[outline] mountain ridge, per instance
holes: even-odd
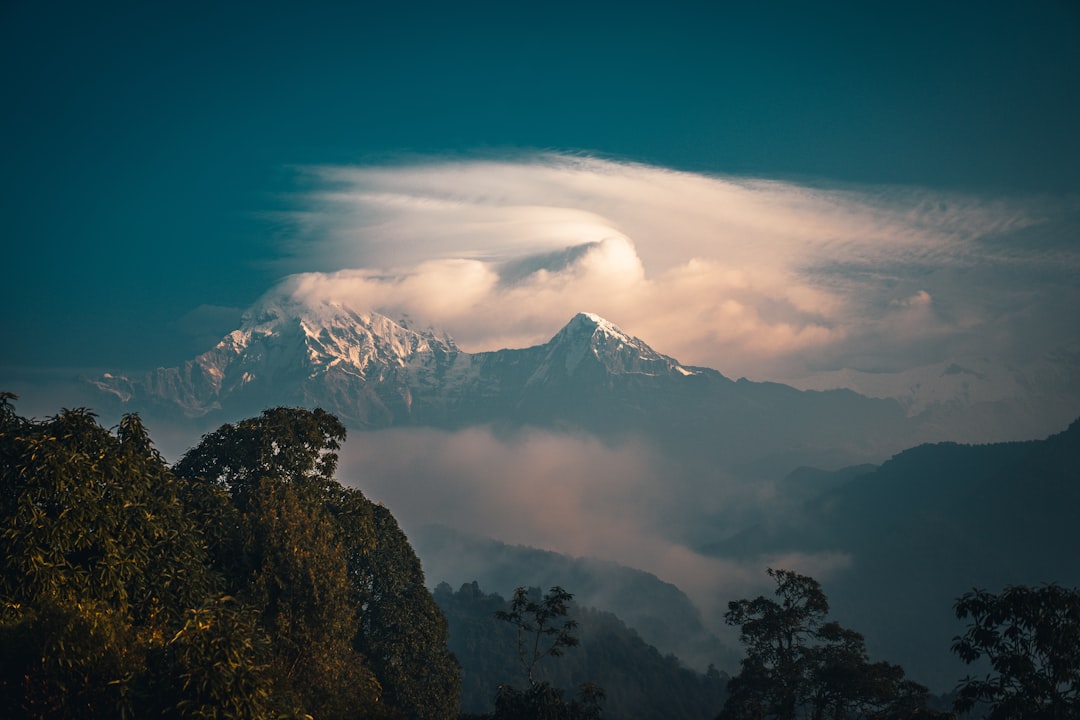
[[[732,380],[714,369],[685,366],[594,313],[578,313],[546,343],[526,348],[471,353],[460,349],[447,335],[415,331],[381,313],[357,311],[340,303],[307,303],[269,295],[246,312],[240,328],[225,335],[212,349],[184,363],[134,376],[106,374],[89,382],[122,413],[134,410],[183,421],[198,421],[204,429],[279,405],[321,406],[355,430],[418,426],[452,429],[481,425],[532,426],[584,431],[605,437],[647,434],[678,453],[715,445],[713,454],[725,452],[724,464],[752,461],[766,454],[837,450],[841,464],[880,459],[921,440],[917,421],[905,418],[902,408],[890,399],[866,399],[847,390],[804,391],[779,384]]]
[[[677,371],[684,375],[696,374],[597,315],[579,312],[545,344],[526,348],[466,353],[447,335],[438,336],[432,331],[418,332],[378,312],[361,313],[338,303],[305,304],[262,300],[243,314],[241,327],[226,334],[215,347],[175,367],[161,367],[134,378],[106,373],[92,383],[125,403],[140,395],[173,401],[188,417],[197,417],[221,408],[221,401],[253,382],[282,379],[309,380],[338,373],[353,376],[367,383],[399,384],[398,390],[405,399],[415,389],[445,378],[452,384],[467,382],[473,368],[482,368],[500,356],[525,357],[544,355],[523,385],[541,385],[551,381],[548,375],[571,377],[589,354],[613,374],[636,372],[649,375]],[[411,377],[397,378],[403,372]]]
[[[412,321],[373,311],[361,312],[340,302],[305,302],[283,292],[270,292],[244,314],[240,327],[225,335],[213,348],[185,362],[136,375],[103,374],[87,384],[118,413],[136,411],[169,421],[194,422],[204,431],[276,405],[317,406],[334,413],[350,428],[363,431],[399,427],[432,427],[451,430],[475,426],[541,427],[614,438],[646,435],[675,453],[707,454],[704,466],[761,467],[762,458],[783,457],[774,478],[801,464],[833,467],[883,460],[909,446],[941,440],[980,441],[982,423],[950,422],[951,413],[965,420],[977,410],[962,409],[916,414],[894,398],[867,397],[847,389],[800,389],[779,383],[731,379],[714,369],[681,364],[596,314],[578,313],[544,344],[471,353],[460,348],[448,334],[431,329],[414,331]],[[1005,427],[1012,417],[1001,408],[985,412],[986,424]]]
[[[410,540],[423,560],[428,585],[433,587],[443,581],[453,586],[475,581],[491,591],[510,596],[517,586],[549,587],[556,585],[572,589],[579,603],[617,614],[661,652],[674,654],[689,665],[703,671],[710,662],[725,667],[737,665],[739,652],[722,642],[706,628],[700,611],[681,589],[649,572],[593,557],[577,557],[545,549],[509,543],[456,530],[443,525],[427,524],[409,531]]]
[[[810,553],[828,551],[851,555],[852,565],[829,579],[827,592],[837,614],[867,635],[868,647],[919,673],[919,681],[943,690],[962,673],[956,659],[949,653],[948,642],[962,627],[950,611],[956,597],[975,586],[998,591],[1006,585],[1056,582],[1072,587],[1080,582],[1080,571],[1073,560],[1075,513],[1080,504],[1080,490],[1075,481],[1080,465],[1080,422],[1078,418],[1062,431],[1041,440],[981,444],[929,443],[906,449],[878,467],[853,468],[832,487],[810,497],[782,523],[760,523],[736,535],[697,549],[710,556],[742,559],[780,555],[795,550]]]

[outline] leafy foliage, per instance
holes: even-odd
[[[150,663],[157,656],[173,654],[171,636],[183,625],[186,610],[214,593],[217,584],[206,566],[197,526],[187,517],[177,495],[177,485],[137,416],[125,416],[114,435],[100,427],[90,411],[66,410],[41,422],[16,416],[9,393],[0,397],[0,649],[0,715],[7,717],[119,717],[135,715],[152,697],[178,700],[167,682],[167,674],[144,670],[149,665],[164,671],[171,661]]]
[[[333,477],[339,444],[346,432],[335,418],[325,412],[275,407],[258,417],[222,426],[185,454],[175,468],[192,500],[191,504],[210,515],[204,519],[214,541],[213,566],[222,574],[228,590],[255,611],[258,630],[267,636],[266,660],[274,691],[269,700],[273,713],[286,716],[308,714],[332,718],[354,716],[359,710],[374,712],[382,689],[351,640],[360,616],[348,575],[348,554],[334,516],[329,512],[324,499],[339,487]]]
[[[356,559],[350,573],[355,598],[363,612],[354,640],[355,647],[364,655],[382,685],[385,702],[401,710],[405,716],[424,720],[457,716],[460,704],[460,671],[456,660],[447,647],[448,630],[445,617],[426,588],[420,563],[392,514],[385,507],[369,504],[375,539],[365,549],[353,547],[349,554]],[[343,518],[350,501],[355,503],[363,497],[354,491],[348,491],[339,516]]]
[[[262,481],[271,478],[293,485],[299,492],[316,496],[337,486],[334,476],[338,460],[337,451],[347,435],[345,428],[335,416],[320,409],[310,410],[278,407],[266,410],[258,417],[223,426],[203,437],[199,445],[185,453],[174,469],[178,476],[192,479],[201,478],[227,490],[234,504],[242,511],[247,510],[260,490]]]
[[[345,430],[334,416],[319,410],[276,408],[237,424],[223,426],[186,454],[176,466],[177,473],[191,483],[203,507],[217,508],[216,493],[225,492],[227,523],[212,524],[220,553],[214,562],[225,574],[231,589],[260,610],[260,623],[271,636],[272,665],[283,699],[280,712],[309,712],[323,718],[383,713],[385,708],[411,718],[452,718],[458,710],[460,686],[456,663],[446,648],[446,622],[426,588],[418,559],[389,511],[368,501],[359,491],[340,485],[333,476]]]
[[[578,645],[578,638],[571,633],[577,626],[577,621],[566,618],[573,595],[557,585],[539,600],[532,599],[527,589],[521,586],[516,589],[510,603],[510,611],[500,610],[495,612],[495,618],[515,626],[518,657],[530,685],[537,686],[534,674],[538,662],[546,657],[560,657],[564,648]]]
[[[208,601],[199,608],[191,609],[183,626],[171,640],[173,681],[177,686],[175,708],[188,718],[261,718],[269,714],[273,689],[268,659],[269,637],[257,629],[257,614],[252,608],[243,606],[229,595]],[[170,708],[164,707],[161,714],[167,714]]]
[[[17,416],[9,393],[0,396],[0,713],[4,718],[196,718],[381,717],[448,718],[457,715],[459,684],[456,664],[446,647],[446,622],[425,587],[418,560],[389,512],[335,481],[336,451],[346,431],[334,417],[321,411],[278,408],[209,434],[170,471],[136,415],[126,416],[112,434],[86,409],[68,410],[40,422]]]
[[[776,583],[775,600],[762,596],[730,602],[725,621],[740,628],[740,639],[748,648],[739,673],[729,683],[730,695],[719,717],[723,720],[809,717],[842,719],[847,718],[910,717],[924,708],[928,689],[906,679],[901,667],[882,662],[870,664],[861,634],[827,620],[829,603],[816,580],[788,570],[767,570]]]
[[[517,587],[508,610],[499,610],[494,613],[495,619],[508,623],[515,628],[518,659],[530,687],[522,691],[504,683],[499,686],[496,698],[493,720],[591,720],[602,716],[601,705],[605,697],[604,690],[592,683],[583,684],[576,699],[566,700],[563,691],[537,679],[535,674],[538,662],[546,657],[561,657],[565,648],[578,646],[579,640],[573,633],[578,623],[567,616],[574,595],[555,585],[549,592],[539,599],[525,587]]]
[[[957,619],[971,619],[965,635],[955,638],[951,650],[968,665],[985,657],[992,670],[983,680],[967,676],[956,688],[955,710],[966,713],[978,703],[990,704],[989,720],[1033,719],[1038,720],[1062,720],[1080,717],[1080,589],[1068,589],[1053,584],[1040,587],[1008,586],[999,595],[977,589],[961,596],[954,605]]]
[[[742,717],[751,708],[765,716],[786,718],[793,717],[809,679],[811,647],[828,611],[827,600],[815,580],[789,571],[768,569],[768,574],[777,581],[776,595],[780,602],[759,595],[756,599],[731,602],[724,618],[728,624],[740,627],[740,639],[747,647],[747,655],[742,664],[742,671],[728,684],[731,694],[722,717]]]

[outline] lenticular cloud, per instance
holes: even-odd
[[[302,198],[303,210],[295,214],[294,258],[289,286],[299,297],[345,302],[441,327],[469,351],[543,343],[578,310],[598,313],[684,363],[712,366],[732,376],[792,380],[816,370],[882,363],[908,365],[967,354],[1009,352],[1010,324],[1023,317],[1053,336],[1053,319],[1047,309],[1077,293],[1068,278],[1077,265],[1077,255],[1059,242],[1055,251],[1029,254],[1009,244],[1010,237],[1030,238],[1032,229],[1053,227],[1055,216],[1071,210],[1047,204],[937,195],[915,190],[838,191],[774,182],[711,177],[634,164],[559,155],[542,155],[515,161],[425,161],[389,167],[312,168],[319,190]],[[992,307],[984,301],[989,285],[1004,291]]]

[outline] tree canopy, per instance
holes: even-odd
[[[829,610],[827,599],[816,579],[790,571],[769,569],[768,574],[776,581],[775,599],[762,596],[730,602],[725,621],[740,628],[740,639],[747,647],[739,673],[729,681],[729,696],[718,719],[723,720],[793,720],[800,717],[842,719],[909,717],[924,708],[928,689],[905,678],[903,668],[883,662],[870,663],[862,635],[827,619]]]
[[[448,623],[425,584],[419,560],[391,512],[335,478],[344,428],[334,416],[319,410],[275,408],[208,434],[172,467],[165,462],[137,414],[106,430],[89,409],[70,409],[41,420],[18,416],[10,393],[0,393],[0,718],[413,718],[429,720],[458,716],[462,673],[448,646]],[[463,653],[487,656],[485,669],[506,679],[483,687],[494,706],[490,718],[599,718],[605,693],[589,681],[601,671],[621,716],[699,716],[702,704],[718,707],[723,677],[713,669],[702,678],[652,649],[613,617],[576,607],[567,591],[518,588],[510,601],[483,595],[474,583],[455,595],[445,586],[436,592],[472,631],[457,638]],[[830,619],[828,602],[817,580],[791,571],[770,569],[775,594],[730,602],[725,620],[738,628],[747,651],[721,711],[721,720],[766,719],[860,720],[929,717],[926,691],[895,664],[870,661],[862,635]],[[1061,720],[1080,716],[1080,590],[1048,585],[1037,588],[1012,586],[997,595],[977,589],[956,600],[956,616],[971,623],[952,648],[962,661],[989,666],[986,678],[965,678],[954,693],[957,712],[987,706],[990,720]],[[550,669],[545,661],[577,646],[580,618],[589,627],[580,649]],[[559,688],[578,686],[572,698]]]
[[[6,717],[127,717],[150,705],[166,703],[179,710],[197,705],[202,688],[178,680],[197,660],[192,646],[181,652],[193,633],[179,634],[221,585],[207,567],[199,529],[180,502],[177,482],[152,444],[137,415],[123,418],[115,434],[103,429],[89,410],[68,410],[40,422],[17,416],[10,393],[0,397],[0,714]],[[262,679],[257,662],[252,663],[252,708],[258,705]],[[259,642],[251,637],[253,653]]]
[[[984,590],[974,590],[961,596],[954,605],[957,619],[970,620],[965,634],[954,639],[952,650],[966,664],[987,660],[991,671],[984,678],[966,677],[957,685],[955,707],[958,712],[967,712],[981,702],[989,705],[988,720],[1063,720],[1080,717],[1080,589],[1070,589],[1052,584],[1039,587],[1009,586],[997,595]]]
[[[581,644],[564,648],[566,652],[555,661],[545,659],[536,665],[534,679],[553,688],[580,688],[591,683],[604,689],[603,715],[622,720],[698,720],[713,717],[725,698],[726,675],[711,667],[705,674],[691,669],[673,655],[664,655],[613,614],[580,605],[575,597],[565,618],[558,619],[554,626],[561,627],[566,618],[578,622],[572,631]],[[490,717],[493,712],[499,684],[523,694],[530,687],[518,651],[518,631],[514,624],[496,619],[495,613],[511,611],[512,598],[482,591],[477,582],[463,584],[456,592],[445,582],[434,589],[434,596],[449,620],[450,646],[462,667],[462,711],[467,714]],[[543,594],[539,588],[529,589],[530,601],[539,602]],[[572,690],[563,700],[585,700],[581,693]]]
[[[593,682],[583,683],[573,698],[566,698],[564,691],[536,678],[537,664],[546,657],[562,657],[565,648],[575,647],[580,643],[574,632],[578,622],[568,617],[573,595],[560,587],[556,586],[542,596],[524,587],[518,587],[515,591],[508,610],[499,610],[494,613],[495,619],[508,623],[515,628],[516,644],[518,658],[529,686],[521,690],[508,683],[501,683],[497,689],[493,720],[595,720],[601,717],[605,691]]]
[[[39,422],[17,416],[8,393],[0,397],[0,714],[6,718],[169,717],[173,718],[356,717],[451,718],[458,714],[459,683],[457,666],[446,646],[446,623],[424,584],[419,562],[390,512],[333,478],[344,427],[329,413],[281,407],[208,434],[171,469],[158,454],[137,415],[127,415],[111,433],[86,409],[67,410]]]

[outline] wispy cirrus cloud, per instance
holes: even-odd
[[[1072,278],[1080,263],[1077,248],[1062,237],[1075,230],[1079,204],[1073,199],[991,199],[910,189],[822,189],[781,182],[713,177],[598,159],[546,154],[514,160],[420,161],[396,166],[312,168],[317,190],[302,198],[289,269],[301,272],[285,281],[290,293],[407,315],[447,330],[464,348],[475,350],[543,343],[576,311],[594,311],[685,363],[707,365],[733,376],[793,380],[818,370],[845,367],[892,369],[968,354],[1020,354],[1033,351],[1032,336],[1047,344],[1071,330],[1053,308],[1080,298]]]

